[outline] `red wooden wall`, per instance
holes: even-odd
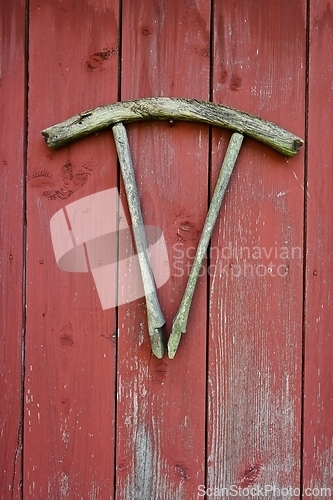
[[[265,493],[270,498],[333,497],[332,366],[332,330],[330,308],[332,289],[331,227],[329,205],[333,189],[333,149],[330,132],[333,67],[330,56],[333,28],[333,2],[320,0],[140,1],[103,0],[53,1],[24,0],[1,3],[0,44],[1,137],[0,142],[1,210],[0,243],[1,261],[0,398],[0,498],[73,499],[179,499],[236,497]],[[44,128],[100,104],[151,96],[189,97],[226,104],[273,121],[305,139],[305,146],[295,158],[288,159],[258,142],[246,137],[214,233],[195,295],[188,326],[174,360],[152,357],[147,330],[144,298],[103,311],[91,273],[60,271],[51,245],[50,218],[68,204],[107,189],[117,188],[126,210],[126,201],[111,131],[103,131],[58,150],[48,149],[40,133]],[[146,122],[127,126],[145,224],[162,228],[168,252],[171,276],[158,291],[168,333],[186,284],[187,272],[199,238],[230,133],[194,123]],[[100,214],[117,224],[116,213]]]
[[[26,96],[27,92],[26,83],[25,22],[25,6],[23,2],[18,5],[6,2],[6,6],[2,5],[2,15],[0,21],[0,100],[1,106],[0,135],[0,181],[2,187],[0,197],[0,273],[1,280],[0,321],[0,394],[1,398],[0,423],[0,451],[1,457],[0,498],[19,498],[22,487],[23,396],[23,386],[24,362],[22,358],[24,342],[25,313],[24,309],[25,297],[24,287],[25,283],[24,271],[25,243],[24,189],[26,164]]]

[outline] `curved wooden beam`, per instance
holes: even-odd
[[[299,150],[303,144],[303,140],[285,129],[273,123],[232,108],[218,104],[204,101],[176,98],[158,97],[160,98],[146,98],[103,105],[79,114],[60,123],[43,130],[42,134],[50,148],[58,148],[84,136],[97,132],[121,122],[126,123],[147,120],[166,120],[171,119],[176,120],[195,121],[229,129],[247,135],[268,145],[286,156],[294,156]]]

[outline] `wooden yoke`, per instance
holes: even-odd
[[[147,120],[175,120],[194,121],[229,129],[234,132],[231,138],[210,205],[186,287],[179,309],[174,319],[168,343],[168,356],[172,359],[175,355],[182,334],[186,331],[189,312],[199,273],[227,187],[243,141],[243,136],[247,135],[266,144],[286,156],[294,156],[304,143],[302,139],[273,123],[232,108],[209,102],[194,100],[162,97],[141,99],[104,105],[81,113],[63,122],[43,130],[42,134],[50,147],[58,148],[87,135],[112,127],[119,159],[133,227],[133,231],[145,293],[148,319],[148,327],[152,350],[158,358],[162,358],[165,352],[164,338],[162,331],[165,321],[158,301],[156,288],[147,250],[147,245],[132,162],[124,123]]]
[[[59,148],[89,134],[98,132],[120,122],[127,123],[148,120],[166,120],[195,121],[229,129],[251,137],[262,142],[275,149],[286,156],[294,156],[305,142],[285,129],[273,123],[229,107],[214,103],[196,100],[160,97],[161,98],[148,98],[109,104],[86,111],[42,131],[44,137],[48,145],[52,148]]]

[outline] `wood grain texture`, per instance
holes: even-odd
[[[301,384],[302,378],[302,303],[303,153],[289,161],[255,141],[245,138],[220,217],[220,223],[212,239],[210,255],[210,305],[208,411],[207,487],[220,491],[224,488],[275,485],[279,487],[300,487]],[[214,32],[213,99],[288,127],[304,137],[305,55],[306,2],[238,0],[234,2],[214,2]],[[225,150],[228,137],[214,134],[212,152],[212,188],[215,182]]]
[[[24,330],[23,315],[23,269],[24,247],[24,209],[25,127],[25,2],[3,2],[1,7],[0,30],[0,112],[2,118],[0,122],[0,258],[0,439],[0,498],[21,499],[22,475],[22,352]]]
[[[29,70],[29,118],[28,187],[27,320],[26,353],[24,453],[24,498],[80,499],[112,498],[113,492],[115,413],[115,372],[116,326],[114,309],[102,310],[91,273],[71,273],[62,271],[57,267],[50,234],[50,219],[58,210],[83,197],[117,186],[117,160],[111,131],[89,138],[78,144],[54,153],[45,144],[39,132],[42,128],[90,106],[117,100],[118,72],[118,1],[108,0],[97,2],[83,1],[39,2],[32,0],[30,5]],[[116,213],[102,214],[101,217],[116,218]]]
[[[333,148],[331,139],[332,117],[332,91],[333,70],[329,48],[333,42],[333,2],[314,0],[310,5],[309,100],[307,218],[307,248],[305,338],[304,439],[303,461],[304,467],[303,476],[304,488],[330,488],[333,495],[333,439],[332,424],[333,404],[332,389],[333,367],[332,357],[333,339],[331,306],[333,286],[332,240],[333,236],[330,205],[333,193],[333,174],[332,170]]]
[[[330,206],[332,183],[331,109],[333,72],[330,54],[333,23],[333,0],[237,0],[229,1],[183,0],[124,2],[118,0],[41,2],[21,0],[2,3],[0,25],[0,185],[0,344],[0,499],[184,499],[198,498],[198,486],[225,496],[225,487],[304,488],[299,497],[309,498],[305,488],[315,488],[319,498],[333,492],[332,379],[332,324],[331,317],[332,275]],[[307,169],[304,173],[304,148],[295,158],[287,159],[263,144],[246,136],[228,188],[197,287],[187,329],[174,360],[156,358],[151,354],[144,297],[114,309],[102,309],[92,274],[61,271],[54,256],[49,220],[71,203],[110,188],[119,188],[126,221],[130,221],[111,130],[100,132],[56,151],[47,147],[39,131],[90,109],[119,101],[156,97],[212,100],[271,121],[304,138],[307,122]],[[171,277],[157,292],[166,318],[166,333],[178,308],[231,132],[175,121],[126,124],[145,222],[162,230],[167,245]],[[308,110],[305,106],[307,25],[309,37]],[[121,213],[101,213],[101,217],[120,222]],[[28,158],[26,151],[26,96],[28,100]],[[273,498],[294,499],[298,495],[284,494]],[[29,62],[29,74],[25,75],[26,56]],[[306,254],[303,248],[303,229],[306,236]],[[134,288],[136,275],[126,285]]]
[[[197,288],[187,334],[173,361],[165,357],[160,361],[150,354],[144,298],[119,309],[119,316],[117,476],[116,489],[117,498],[134,498],[142,500],[150,498],[177,499],[196,498],[198,485],[203,484],[205,465],[206,307],[206,279],[202,277]],[[171,321],[178,307],[187,281],[186,266],[193,258],[207,210],[208,160],[208,129],[206,125],[175,123],[129,124],[127,128],[142,208],[144,223],[154,225],[162,229],[168,250],[171,275],[169,280],[158,292],[161,305],[166,318],[166,332],[170,331]],[[193,2],[181,1],[144,0],[140,2],[124,2],[122,32],[122,75],[121,100],[160,96],[180,97],[209,100],[210,13],[209,2],[198,0]]]

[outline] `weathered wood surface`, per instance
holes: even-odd
[[[287,156],[294,156],[303,144],[303,140],[285,129],[256,116],[219,104],[190,99],[162,98],[157,97],[110,104],[86,111],[42,131],[48,145],[55,148],[71,143],[72,141],[90,134],[98,132],[119,122],[129,123],[144,120],[175,120],[196,121],[229,129],[252,137],[269,145]]]
[[[279,498],[307,498],[305,488],[332,488],[332,382],[330,301],[332,292],[330,201],[332,196],[331,107],[333,73],[331,58],[333,8],[331,0],[209,2],[201,0],[123,2],[120,11],[115,0],[43,2],[31,1],[25,37],[25,2],[2,2],[0,33],[1,138],[0,149],[1,206],[0,417],[0,498],[49,499],[197,499],[198,489],[257,486],[266,486],[304,488],[301,495],[285,494]],[[111,130],[104,131],[56,151],[47,147],[39,131],[79,113],[108,103],[159,96],[214,101],[264,118],[305,138],[304,123],[308,123],[307,170],[304,177],[303,151],[288,160],[265,145],[245,137],[194,297],[188,327],[174,360],[151,356],[144,297],[117,309],[102,310],[91,273],[68,273],[57,268],[50,235],[50,219],[69,204],[105,189],[120,187],[123,207],[126,201]],[[231,132],[220,129],[209,132],[206,125],[174,121],[126,124],[145,223],[162,229],[169,253],[171,277],[158,293],[169,332],[186,284],[189,266],[192,261]],[[29,116],[28,130],[26,282],[22,291],[24,216],[24,92],[28,92]],[[21,379],[22,301],[26,290],[26,326],[24,384]],[[309,103],[305,111],[307,7],[309,11]],[[30,82],[24,81],[24,46],[27,41]],[[304,228],[307,252],[302,249]]]
[[[300,486],[301,409],[302,387],[302,305],[303,189],[303,151],[293,159],[287,160],[259,143],[245,138],[229,187],[216,231],[211,243],[210,262],[208,398],[207,486],[221,492],[223,488],[273,485],[296,488]],[[306,39],[306,2],[236,0],[231,6],[229,2],[215,2],[214,26],[213,99],[251,113],[260,113],[263,118],[288,127],[292,124],[293,132],[304,138],[305,59]],[[214,133],[212,151],[212,188],[226,147],[226,139]],[[293,495],[282,496],[291,500]]]
[[[308,126],[308,172],[306,198],[307,210],[306,237],[307,235],[305,317],[304,396],[304,423],[303,480],[305,488],[329,488],[333,496],[333,433],[332,429],[333,401],[332,391],[333,369],[332,353],[333,349],[333,329],[332,314],[333,274],[332,245],[333,238],[331,202],[333,194],[333,171],[332,167],[333,151],[331,136],[332,124],[333,68],[330,48],[333,42],[333,1],[314,0],[310,2],[309,57],[309,103]]]
[[[189,333],[181,344],[174,361],[165,357],[160,361],[150,354],[144,298],[119,308],[117,435],[117,474],[116,491],[118,498],[136,498],[142,500],[153,498],[169,500],[196,498],[198,485],[204,483],[205,467],[206,332],[206,279],[201,277],[189,325]],[[187,280],[186,266],[192,260],[207,211],[208,160],[208,126],[185,123],[150,123],[126,125],[143,213],[144,223],[160,227],[163,231],[168,250],[171,275],[169,280],[158,292],[161,306],[166,318],[166,332],[170,331],[171,322],[178,308]],[[189,3],[184,0],[144,0],[139,2],[124,2],[122,14],[122,64],[121,101],[149,96],[169,96],[209,100],[210,5],[204,0]]]
[[[30,4],[29,43],[29,116],[27,225],[28,229],[27,252],[27,330],[26,341],[24,455],[24,498],[49,499],[113,498],[114,484],[116,325],[114,308],[103,311],[90,273],[70,273],[62,271],[57,267],[50,237],[50,219],[58,211],[70,203],[96,192],[117,186],[117,157],[111,132],[94,136],[63,150],[54,152],[49,149],[40,135],[40,130],[70,114],[74,114],[90,106],[117,100],[118,78],[118,2],[111,0],[95,2],[80,1],[42,2],[31,0]],[[116,218],[116,213],[102,214],[102,217]]]
[[[21,499],[22,475],[22,429],[23,425],[22,402],[22,349],[24,332],[23,305],[24,210],[25,139],[25,121],[26,117],[25,92],[25,2],[3,2],[1,9],[0,28],[0,110],[1,114],[0,127],[0,302],[0,474],[0,499]]]

